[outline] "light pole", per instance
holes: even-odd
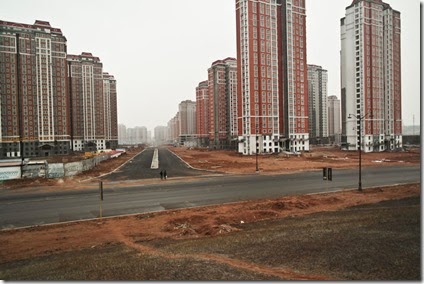
[[[256,133],[256,172],[259,172],[258,161],[258,150],[259,146],[258,141],[258,133]]]
[[[360,116],[362,115],[359,115],[349,114],[348,118],[350,119],[353,117],[359,120],[358,130],[357,133],[359,137],[359,145],[358,149],[359,153],[359,176],[358,187],[358,191],[362,191],[362,187],[361,172],[361,150],[362,140],[361,129],[362,119],[366,117],[367,115],[367,114]]]

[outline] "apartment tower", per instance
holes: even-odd
[[[341,142],[341,120],[340,105],[340,101],[337,96],[329,96],[327,101],[328,109],[328,133],[330,140],[330,142],[335,142],[333,143],[340,144]]]
[[[310,139],[314,139],[320,142],[320,139],[328,137],[328,118],[327,95],[327,91],[328,77],[327,70],[324,70],[321,66],[313,65],[308,65],[308,92],[309,100],[308,98],[309,118],[309,135]]]
[[[104,121],[106,148],[109,149],[116,149],[118,146],[118,131],[117,100],[117,94],[116,81],[113,75],[103,71],[103,85],[104,107]],[[146,141],[147,139],[147,128],[146,130]]]
[[[196,132],[198,140],[200,145],[205,146],[209,145],[209,104],[208,85],[208,81],[201,81],[196,89]]]
[[[235,58],[225,58],[227,59],[214,61],[208,71],[208,84],[209,88],[208,92],[209,96],[209,140],[211,148],[227,149],[231,147],[231,141],[238,135],[237,128],[237,62]]]
[[[341,19],[341,93],[342,115],[342,143],[348,150],[356,150],[360,147],[366,152],[392,150],[402,147],[401,92],[401,32],[400,13],[392,9],[390,5],[378,0],[354,0],[351,5],[347,7],[345,17]]]
[[[104,106],[105,102],[103,90],[103,69],[102,64],[99,58],[92,55],[91,53],[84,52],[80,55],[68,55],[67,57],[69,68],[69,76],[71,105],[72,125],[72,138],[73,136],[72,146],[74,151],[89,151],[102,150],[106,149],[105,116],[105,111]]]
[[[123,124],[118,124],[118,141],[119,145],[121,145],[128,144],[127,133],[127,127]]]
[[[0,158],[47,156],[53,155],[68,154],[70,150],[70,138],[69,99],[67,90],[66,47],[66,39],[60,29],[52,27],[49,22],[36,20],[33,25],[3,21],[0,21],[0,101],[1,105],[0,112]]]
[[[309,150],[307,64],[306,63],[306,25],[305,0],[236,0],[237,47],[238,105],[238,114],[239,152],[249,155],[259,152],[273,153],[283,151],[300,151]]]
[[[196,135],[196,102],[189,100],[185,100],[187,101],[182,101],[179,105],[178,119],[179,125],[178,130],[179,128],[179,142],[181,145],[185,142],[194,140]]]

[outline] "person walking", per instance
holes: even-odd
[[[163,181],[164,173],[161,169],[160,174],[161,181],[162,179]]]
[[[167,173],[165,168],[163,175],[164,175],[164,178],[166,181],[167,177]]]

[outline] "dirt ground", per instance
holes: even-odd
[[[143,242],[165,239],[181,240],[188,239],[197,239],[227,234],[241,230],[239,224],[248,224],[262,220],[279,219],[292,216],[300,216],[320,212],[335,211],[352,206],[415,196],[420,196],[421,184],[413,184],[390,187],[366,189],[361,193],[355,190],[321,194],[283,197],[271,200],[253,201],[214,206],[177,210],[115,218],[105,218],[101,220],[81,221],[19,229],[0,231],[0,242],[2,246],[0,253],[0,264],[85,249],[122,245],[135,250],[142,254],[168,259],[187,257],[166,253],[155,247],[144,245]],[[341,151],[333,148],[315,148],[299,157],[278,155],[258,156],[261,174],[274,173],[283,173],[316,169],[324,167],[342,168],[357,167],[358,163],[357,153]],[[228,151],[175,148],[169,148],[195,168],[239,174],[255,172],[255,157],[242,156],[236,153]],[[94,178],[113,170],[139,153],[142,149],[136,149],[118,158],[103,162],[97,168],[75,177],[59,180],[29,180],[5,182],[0,187],[4,189],[14,189],[37,186],[55,186],[60,185],[69,188],[84,184],[84,180]],[[202,261],[212,261],[220,264],[284,279],[301,280],[309,279],[320,280],[329,279],[328,275],[308,274],[288,269],[275,269],[225,257],[221,255],[193,255],[189,256]],[[406,152],[380,153],[372,153],[362,154],[363,166],[380,166],[398,164],[420,164],[420,149],[412,148]]]
[[[274,154],[258,155],[258,163],[260,172],[264,174],[288,173],[316,169],[320,169],[324,167],[341,168],[351,168],[358,167],[359,157],[357,152],[347,151],[343,151],[335,147],[314,147],[308,152],[303,153],[299,156],[287,156],[283,154]],[[221,150],[195,149],[190,149],[183,147],[169,148],[193,167],[196,168],[235,174],[251,173],[256,171],[256,156],[244,156],[236,152]],[[420,148],[409,148],[404,152],[396,152],[362,153],[362,166],[383,166],[397,164],[419,164],[421,159],[420,156]]]
[[[80,221],[69,223],[0,231],[0,242],[2,246],[0,253],[0,264],[10,263],[16,261],[92,248],[102,248],[113,245],[123,245],[146,255],[167,259],[184,258],[188,256],[163,252],[160,248],[143,244],[150,241],[171,239],[175,240],[198,239],[223,235],[242,230],[239,224],[249,224],[263,220],[276,220],[287,217],[301,216],[318,212],[330,212],[357,205],[375,203],[386,200],[398,199],[420,195],[420,184],[368,189],[361,192],[354,190],[320,194],[284,197],[276,199],[244,202],[215,206],[185,209],[115,218],[106,218],[102,220]],[[313,274],[307,274],[288,269],[277,269],[229,258],[224,255],[191,254],[190,258],[203,261],[210,261],[236,268],[286,279],[299,280],[311,279],[318,280],[330,279],[327,275]]]

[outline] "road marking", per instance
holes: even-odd
[[[151,169],[158,169],[159,167],[158,153],[158,149],[156,148],[155,148],[152,161],[151,165]]]

